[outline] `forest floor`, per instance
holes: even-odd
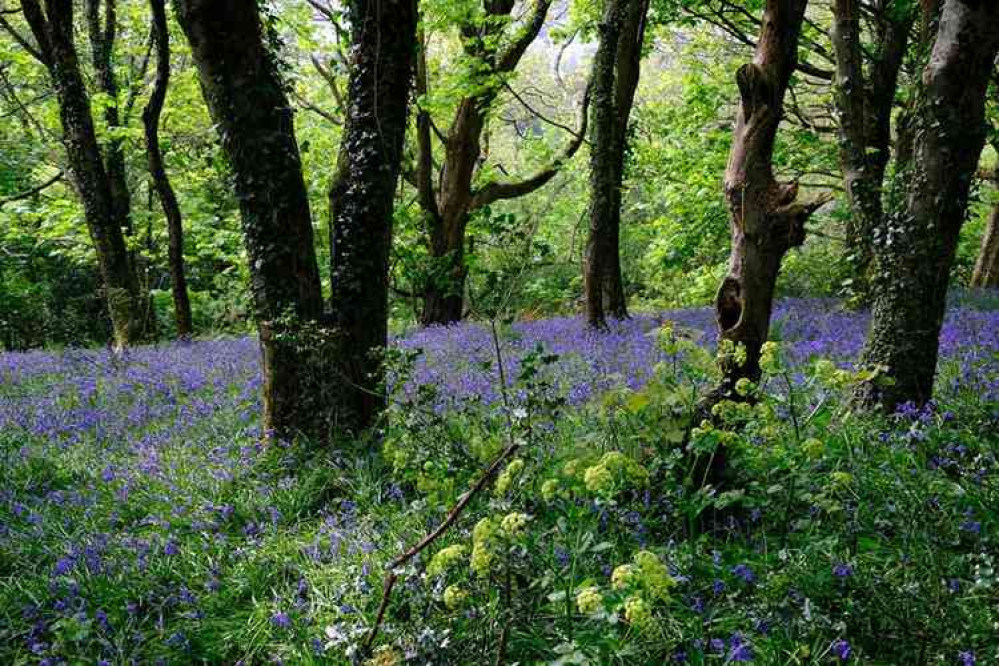
[[[637,316],[601,334],[586,331],[576,317],[523,322],[501,328],[502,387],[490,326],[475,324],[419,331],[394,341],[394,348],[415,353],[395,366],[390,421],[377,435],[383,446],[316,450],[304,445],[260,447],[258,350],[255,339],[226,339],[132,349],[122,357],[92,349],[0,355],[0,663],[341,663],[369,659],[374,663],[701,663],[822,664],[849,661],[886,664],[999,664],[999,308],[965,299],[951,306],[942,334],[937,401],[886,417],[854,414],[846,399],[867,318],[824,299],[778,302],[772,334],[779,343],[754,407],[725,406],[719,418],[732,427],[694,429],[690,450],[714,456],[725,446],[730,472],[723,488],[701,487],[679,446],[696,393],[711,379],[715,337],[711,311],[696,309]],[[371,654],[362,645],[378,610],[386,564],[432,528],[505,446],[520,448],[441,540],[397,571],[400,579]]]

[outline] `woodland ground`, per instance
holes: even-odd
[[[844,401],[867,318],[826,300],[785,300],[776,307],[773,331],[782,351],[770,360],[758,407],[720,415],[732,428],[695,430],[691,449],[711,454],[724,442],[731,472],[724,489],[697,488],[677,443],[697,390],[710,380],[715,326],[706,308],[642,315],[595,335],[573,317],[502,325],[503,390],[490,327],[477,324],[423,330],[397,339],[390,424],[378,433],[385,446],[346,446],[338,453],[295,446],[260,447],[258,347],[255,339],[227,339],[133,349],[121,357],[90,349],[0,355],[0,663],[338,663],[361,659],[360,643],[375,617],[386,563],[441,521],[446,510],[508,441],[521,448],[445,537],[403,568],[372,658],[377,663],[489,663],[496,660],[563,663],[777,663],[999,664],[999,579],[995,570],[999,527],[999,315],[994,298],[960,298],[952,305],[942,335],[937,401],[924,410],[904,408],[892,417],[857,416]]]

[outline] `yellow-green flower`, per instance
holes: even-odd
[[[633,595],[626,600],[624,605],[625,611],[625,619],[632,625],[637,628],[642,629],[649,627],[652,623],[652,614],[651,609],[644,599],[638,596]]]
[[[610,490],[614,481],[613,475],[609,469],[604,465],[598,464],[587,468],[584,474],[584,483],[589,491],[597,493],[602,493]]]
[[[638,578],[647,590],[655,596],[663,598],[667,596],[670,588],[675,585],[674,579],[670,576],[667,568],[655,554],[649,551],[640,551],[633,556],[633,560],[638,568]]]
[[[819,439],[813,437],[805,440],[802,444],[802,448],[808,457],[815,459],[821,458],[825,450],[825,444]]]
[[[522,513],[514,512],[504,517],[501,523],[501,529],[507,536],[512,538],[518,536],[522,531],[529,519],[527,515]]]
[[[488,576],[495,558],[495,543],[499,527],[493,519],[487,517],[479,521],[473,529],[473,546],[470,561],[470,566],[473,572],[482,577]]]
[[[365,662],[365,666],[399,666],[402,662],[402,656],[393,646],[383,645],[376,649],[372,657]]]
[[[542,496],[545,501],[550,502],[554,500],[558,493],[560,485],[557,479],[548,479],[542,484],[541,491]]]
[[[444,590],[443,599],[446,607],[450,610],[455,610],[463,605],[468,596],[468,592],[456,585],[451,585]]]
[[[431,560],[427,567],[427,573],[431,576],[436,576],[444,573],[452,566],[465,557],[466,551],[466,547],[459,544],[447,547],[437,552]]]
[[[735,385],[735,389],[738,394],[745,397],[751,394],[755,387],[752,381],[745,377],[738,379]]]
[[[760,366],[763,371],[768,374],[774,374],[780,371],[781,367],[779,352],[779,346],[776,342],[768,341],[763,344],[761,348]]]
[[[504,495],[509,489],[516,477],[521,473],[524,468],[525,463],[522,459],[518,458],[512,460],[498,477],[495,486],[495,494],[499,496]]]
[[[597,613],[603,607],[603,597],[599,590],[596,586],[590,586],[578,591],[576,598],[576,603],[578,608],[581,613],[589,615]]]
[[[624,564],[615,568],[611,577],[612,585],[613,589],[618,590],[626,588],[634,582],[636,578],[636,571],[634,565]]]

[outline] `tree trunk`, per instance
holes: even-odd
[[[878,7],[875,33],[876,53],[870,67],[870,82],[865,81],[861,44],[860,0],[835,0],[833,7],[832,41],[836,59],[836,101],[839,114],[839,151],[844,183],[851,215],[846,228],[846,254],[853,268],[852,293],[866,300],[871,261],[873,236],[883,218],[882,193],[884,176],[890,153],[891,117],[899,71],[903,60],[913,20],[913,12],[904,12],[900,15],[892,8]]]
[[[588,325],[593,328],[605,328],[607,315],[620,319],[628,317],[620,260],[620,224],[627,141],[628,122],[639,78],[646,13],[649,5],[646,0],[614,0],[608,4],[600,30],[600,43],[594,59],[592,112],[594,116],[593,147],[591,153],[590,185],[591,189],[590,230],[587,246],[584,276],[585,299]]]
[[[186,281],[183,248],[183,229],[181,212],[174,192],[164,167],[158,134],[160,117],[168,89],[170,72],[170,47],[164,0],[150,0],[157,63],[154,87],[143,114],[149,171],[166,219],[168,234],[168,260],[177,334],[182,339],[190,337],[193,332],[192,314]]]
[[[986,229],[982,239],[981,247],[974,270],[971,282],[972,287],[992,288],[999,287],[999,203],[996,203],[991,210]]]
[[[119,221],[111,180],[103,160],[95,132],[90,102],[81,73],[73,36],[73,3],[69,0],[50,0],[43,11],[37,0],[21,0],[24,15],[39,46],[39,52],[52,80],[57,96],[65,146],[74,185],[83,202],[84,214],[97,257],[117,347],[124,347],[142,339],[145,334],[149,303],[141,293]]]
[[[829,199],[824,196],[810,202],[797,202],[798,186],[796,182],[779,184],[773,175],[772,156],[777,131],[783,112],[783,98],[796,65],[798,40],[807,0],[767,0],[759,38],[753,62],[740,67],[736,77],[740,94],[740,103],[725,179],[725,196],[730,215],[731,249],[729,268],[716,297],[716,314],[721,340],[744,346],[746,355],[744,364],[728,357],[722,361],[723,381],[714,394],[718,397],[732,396],[735,382],[743,376],[757,382],[760,375],[759,359],[762,344],[767,340],[775,285],[783,257],[790,248],[802,245],[805,237],[804,225],[810,214]]]
[[[858,398],[866,404],[879,403],[889,412],[904,401],[922,405],[931,397],[950,271],[966,210],[970,186],[985,139],[984,103],[988,80],[999,43],[999,3],[976,0],[946,0],[940,17],[932,53],[923,73],[921,95],[913,121],[912,167],[906,180],[905,209],[891,215],[875,247],[875,277],[873,283],[872,322],[863,356],[865,365],[880,367],[891,380],[891,385],[871,384],[861,387]]]
[[[616,230],[615,220],[619,220],[619,187],[616,175],[620,156],[615,152],[621,144],[617,138],[619,127],[615,94],[615,58],[628,0],[609,0],[599,27],[599,42],[593,65],[593,90],[591,109],[593,116],[590,176],[589,237],[587,242],[584,281],[587,325],[593,328],[606,328],[604,306],[608,283],[614,272],[613,258]]]
[[[342,382],[330,370],[337,358],[336,335],[324,326],[320,277],[314,248],[311,218],[291,109],[277,67],[276,55],[270,50],[255,0],[176,0],[177,15],[197,66],[202,90],[232,171],[251,275],[251,288],[263,355],[264,429],[269,438],[290,440],[297,435],[327,441],[337,420],[337,389]]]
[[[331,302],[334,323],[340,331],[343,350],[340,361],[341,380],[347,385],[342,402],[341,423],[357,429],[370,425],[384,406],[381,384],[381,360],[375,353],[387,345],[388,281],[394,201],[405,134],[416,41],[417,9],[416,0],[354,0],[350,4],[352,42],[347,130],[344,140],[347,152],[347,179],[335,218]]]

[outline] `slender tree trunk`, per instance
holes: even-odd
[[[999,202],[992,207],[971,281],[971,287],[995,288],[999,286]]]
[[[269,437],[288,440],[298,435],[325,441],[338,421],[337,391],[342,381],[330,371],[337,359],[337,337],[324,326],[321,284],[314,246],[310,211],[293,124],[292,110],[277,68],[276,55],[269,49],[255,0],[176,0],[177,15],[197,65],[203,93],[232,170],[251,275],[251,287],[263,356],[264,429]]]
[[[888,385],[875,383],[861,387],[859,398],[866,403],[879,403],[888,411],[907,401],[922,405],[931,397],[950,271],[966,210],[971,181],[985,140],[984,103],[988,81],[999,44],[999,3],[976,0],[946,0],[940,17],[932,53],[923,73],[919,102],[913,121],[912,167],[906,184],[905,209],[889,215],[884,234],[875,245],[875,278],[873,284],[872,322],[863,357],[865,365],[881,367],[892,382]]]
[[[143,114],[149,171],[166,219],[168,234],[168,260],[177,334],[182,339],[190,337],[193,332],[192,317],[184,267],[182,215],[175,194],[164,167],[158,134],[160,117],[168,89],[170,72],[170,47],[164,0],[150,0],[157,62],[154,87]]]
[[[128,252],[117,211],[111,180],[105,166],[95,132],[90,102],[81,73],[73,36],[73,4],[71,0],[48,0],[43,11],[37,0],[22,0],[22,10],[39,47],[39,52],[52,80],[58,101],[64,143],[74,185],[83,202],[84,214],[97,257],[117,347],[123,347],[143,339],[149,302],[142,295]]]
[[[628,317],[620,259],[620,226],[628,124],[639,77],[645,21],[648,4],[645,0],[613,0],[607,5],[600,29],[600,42],[594,59],[592,112],[594,116],[593,142],[590,177],[590,225],[584,272],[585,301],[588,325],[593,328],[605,328],[607,315],[622,319]]]
[[[628,0],[609,0],[599,27],[599,41],[593,64],[591,112],[593,116],[590,176],[589,236],[587,241],[584,281],[587,325],[593,328],[605,328],[605,297],[607,284],[614,271],[613,258],[620,202],[617,169],[620,156],[616,151],[620,143],[617,138],[619,127],[615,94],[615,58]]]
[[[381,384],[381,362],[376,353],[387,345],[388,279],[394,201],[407,122],[407,113],[416,42],[417,10],[416,0],[353,0],[350,5],[352,43],[347,130],[344,140],[348,154],[347,183],[339,202],[334,231],[335,241],[332,262],[332,318],[342,337],[341,376],[346,385],[341,416],[353,428],[368,427],[384,406]]]
[[[797,202],[798,186],[796,182],[778,183],[773,175],[772,156],[777,130],[783,111],[783,98],[796,65],[798,42],[807,0],[767,0],[753,62],[740,67],[736,77],[740,94],[740,103],[725,179],[725,196],[730,215],[731,249],[728,273],[721,285],[716,298],[716,313],[721,339],[745,347],[745,363],[729,358],[722,361],[723,379],[713,398],[731,396],[736,381],[744,376],[756,382],[760,375],[759,359],[761,347],[768,337],[774,290],[783,257],[790,248],[802,245],[805,237],[804,225],[810,214],[829,199],[824,196],[810,202]]]

